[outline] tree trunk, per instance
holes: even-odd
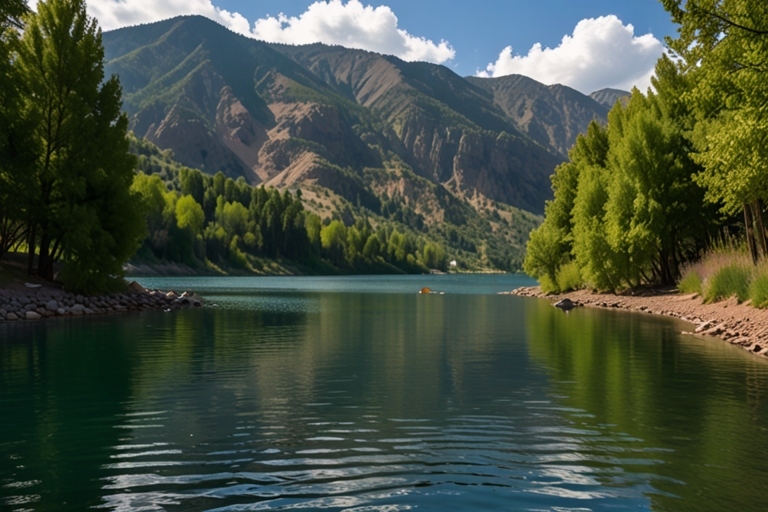
[[[762,216],[763,205],[762,200],[758,199],[753,204],[753,213],[755,234],[761,248],[763,257],[768,257],[768,241],[766,237]]]
[[[44,232],[41,238],[38,263],[38,276],[49,281],[53,281],[52,266],[50,251],[50,246],[51,240],[49,234]]]
[[[28,275],[34,275],[34,260],[36,244],[36,226],[37,225],[33,224],[29,232],[28,241]]]
[[[747,242],[751,257],[752,257],[753,263],[757,263],[758,258],[757,249],[755,242],[754,233],[752,218],[749,204],[745,203],[743,205],[744,210],[745,224],[745,229]]]

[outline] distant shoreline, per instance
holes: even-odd
[[[694,332],[683,331],[683,335],[691,335],[717,337],[756,355],[768,358],[768,310],[755,309],[747,303],[738,304],[735,298],[711,304],[704,304],[698,294],[681,295],[673,288],[649,290],[639,295],[622,295],[594,293],[584,290],[554,295],[548,295],[542,292],[540,287],[535,287],[523,287],[503,294],[546,299],[553,303],[566,298],[581,306],[609,309],[617,309],[666,316],[679,319],[695,325]]]

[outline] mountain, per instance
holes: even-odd
[[[492,100],[519,129],[540,144],[551,149],[566,158],[578,135],[585,132],[592,119],[605,124],[609,108],[569,87],[558,84],[547,86],[527,77],[518,74],[495,78],[467,77],[469,82],[483,89],[492,96]]]
[[[320,44],[297,46],[271,44],[240,36],[204,17],[188,16],[103,33],[107,73],[119,74],[124,94],[124,106],[135,134],[172,153],[181,164],[267,186],[303,188],[308,206],[324,216],[343,213],[345,208],[364,208],[374,214],[397,219],[415,229],[434,230],[455,246],[494,249],[497,258],[518,260],[529,232],[551,195],[550,174],[566,158],[568,149],[594,118],[604,123],[607,109],[589,97],[563,86],[546,86],[525,77],[463,78],[443,66],[419,62],[404,62],[396,57]]]
[[[589,97],[606,107],[610,110],[620,98],[623,102],[627,102],[632,93],[617,89],[605,88],[590,94]]]

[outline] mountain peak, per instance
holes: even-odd
[[[589,95],[592,99],[610,109],[614,106],[620,98],[624,104],[631,97],[631,93],[626,91],[610,88],[605,88],[594,92]]]

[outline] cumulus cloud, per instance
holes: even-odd
[[[437,44],[424,38],[411,35],[398,27],[398,19],[392,10],[386,6],[373,7],[369,5],[365,6],[358,0],[350,0],[345,4],[340,0],[321,1],[311,4],[305,12],[297,17],[288,17],[282,14],[276,17],[269,16],[256,21],[252,32],[255,37],[271,42],[295,44],[308,44],[318,42],[368,50],[380,53],[395,55],[407,61],[425,61],[442,63],[455,57],[455,51],[445,40]]]
[[[664,45],[651,34],[635,36],[633,24],[624,25],[620,19],[613,15],[591,19],[584,19],[577,24],[572,35],[565,35],[557,48],[544,48],[537,42],[525,56],[514,55],[511,47],[504,48],[496,62],[488,65],[486,70],[478,73],[479,76],[494,77],[516,74],[525,75],[546,84],[563,84],[574,88],[586,94],[608,87],[629,90],[634,86],[646,91],[654,72],[655,63],[664,53]]]
[[[87,9],[89,14],[97,19],[102,30],[111,30],[122,27],[158,21],[181,15],[201,15],[209,18],[240,34],[249,35],[250,27],[248,20],[237,12],[233,13],[216,7],[208,0],[87,0]],[[32,0],[28,3],[34,9],[39,0]]]
[[[346,4],[341,0],[315,1],[299,17],[288,17],[283,14],[258,19],[252,27],[247,19],[237,12],[230,12],[214,6],[210,0],[88,0],[87,7],[89,14],[97,19],[104,30],[157,21],[180,15],[201,15],[209,18],[240,34],[272,42],[295,44],[306,44],[318,42],[368,50],[397,56],[407,61],[424,61],[443,63],[455,57],[455,51],[447,41],[437,43],[422,37],[417,37],[398,27],[398,18],[388,6],[365,6],[358,0],[348,0]],[[31,0],[30,5],[34,8],[39,0]]]

